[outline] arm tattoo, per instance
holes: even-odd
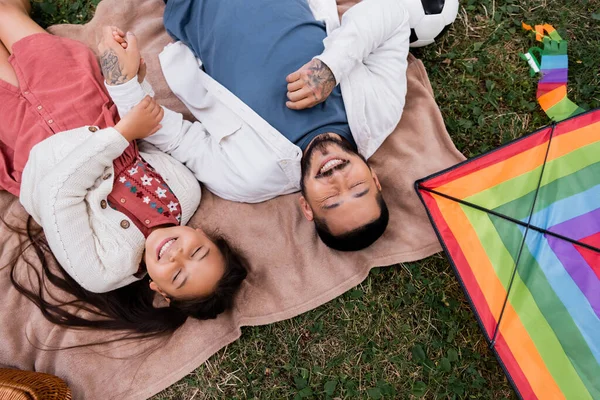
[[[124,83],[127,81],[127,77],[122,71],[119,63],[119,59],[117,55],[113,49],[108,49],[101,55],[101,59],[100,61],[102,72],[106,80],[108,85],[119,85]]]
[[[327,65],[318,59],[315,59],[313,63],[309,68],[307,74],[308,79],[307,83],[311,90],[316,101],[322,102],[329,96],[336,84],[334,75]]]

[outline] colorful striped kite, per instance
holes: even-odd
[[[536,32],[536,39],[544,44],[543,49],[537,47],[531,48],[526,54],[521,54],[522,58],[528,62],[533,74],[540,73],[541,77],[538,84],[537,97],[539,104],[549,117],[556,122],[579,114],[585,111],[567,97],[568,66],[568,47],[567,43],[550,24],[536,25],[535,29],[523,22],[523,29]],[[535,54],[539,54],[542,62],[538,61]]]
[[[441,242],[451,261],[487,339],[518,394],[524,399],[600,399],[600,108],[549,126],[481,156],[416,182],[416,189],[424,204]]]

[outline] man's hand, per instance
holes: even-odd
[[[313,107],[318,104],[324,102],[333,90],[336,84],[334,75],[327,65],[318,59],[314,59],[306,64],[297,71],[287,76],[288,88],[287,96],[290,101],[286,102],[286,106],[291,109],[298,110]]]
[[[127,141],[131,141],[148,137],[155,133],[163,127],[160,124],[164,115],[164,110],[153,98],[147,96],[137,105],[122,119],[116,124],[115,128]]]
[[[127,82],[137,75],[140,68],[140,62],[141,58],[137,43],[137,39],[134,34],[129,32],[125,35],[117,27],[111,26],[105,26],[102,31],[102,39],[98,45],[98,49],[100,54],[100,62],[103,74],[108,85],[119,85]],[[116,40],[117,36],[122,37],[122,42]]]
[[[123,50],[128,48],[128,43],[126,38],[126,34],[120,29],[118,27],[112,26],[112,31],[113,39],[122,46]],[[144,81],[147,71],[147,67],[143,56],[140,60],[140,64],[139,69],[137,74],[138,76],[138,82],[141,83]]]

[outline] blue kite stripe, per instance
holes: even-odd
[[[529,231],[526,240],[526,244],[531,254],[535,259],[555,293],[567,309],[575,324],[579,329],[590,350],[600,365],[600,320],[592,308],[587,299],[568,273],[549,245],[544,235]]]
[[[600,199],[600,185],[596,185],[588,190],[555,202],[549,206],[533,214],[531,221],[531,225],[546,229],[582,215],[593,211],[599,207],[599,203],[596,199]],[[570,237],[571,239],[578,240],[590,235],[585,235],[578,237]],[[528,217],[521,221],[527,223]]]
[[[540,67],[542,70],[563,69],[568,69],[568,55],[544,55],[542,58]]]

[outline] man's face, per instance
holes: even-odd
[[[365,225],[377,219],[380,215],[381,211],[377,200],[381,187],[376,175],[369,167],[362,157],[345,141],[336,137],[323,135],[315,139],[309,146],[302,160],[303,195],[300,200],[302,210],[306,218],[311,221],[317,218],[325,222],[333,235],[340,235]]]

